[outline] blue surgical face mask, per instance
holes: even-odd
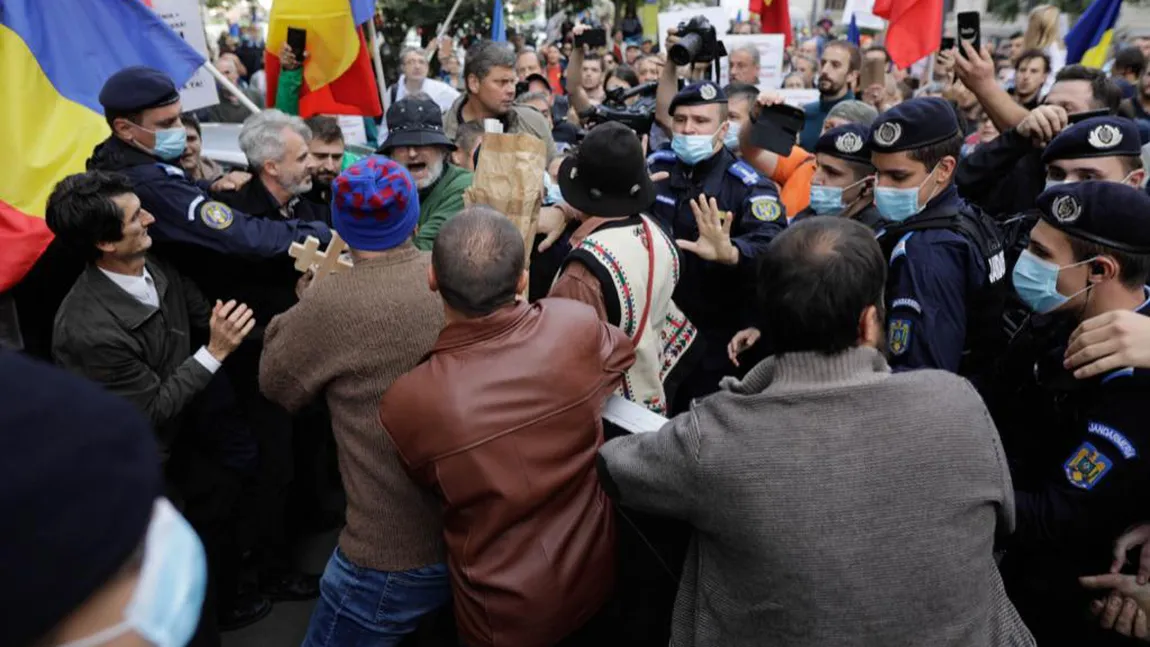
[[[1062,295],[1057,289],[1057,280],[1061,270],[1092,262],[1094,258],[1062,267],[1037,257],[1028,250],[1023,250],[1015,266],[1012,276],[1014,287],[1017,294],[1032,311],[1041,314],[1049,313],[1057,309],[1079,294],[1088,289],[1089,285],[1072,295],[1068,296]]]
[[[741,123],[731,121],[729,125],[728,131],[724,139],[724,143],[727,148],[733,151],[739,151],[739,136],[741,129]]]
[[[902,222],[921,212],[925,205],[920,205],[918,199],[919,191],[924,183],[930,179],[937,167],[937,165],[919,186],[907,188],[881,187],[875,187],[875,205],[884,219],[895,222]],[[933,198],[933,194],[927,201]]]
[[[558,183],[552,180],[549,173],[544,172],[544,185],[545,191],[544,204],[549,205],[556,205],[564,202],[560,187]]]
[[[160,159],[170,161],[178,159],[183,153],[186,147],[186,130],[182,125],[174,128],[152,130],[136,125],[142,130],[154,134],[156,143],[150,152]]]
[[[846,206],[843,201],[844,192],[868,180],[869,176],[842,188],[838,187],[811,185],[810,202],[811,209],[818,215],[831,215],[842,211]]]
[[[191,639],[197,626],[205,593],[207,573],[204,549],[193,529],[166,499],[159,499],[156,503],[145,543],[143,563],[136,590],[124,611],[124,620],[118,624],[60,647],[98,647],[132,631],[157,647],[184,647]]]
[[[672,150],[683,163],[689,166],[693,166],[715,155],[714,146],[714,135],[688,135],[674,134],[672,141]]]

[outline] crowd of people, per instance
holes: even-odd
[[[859,49],[827,22],[787,53],[784,88],[817,88],[819,100],[795,107],[778,88],[760,87],[760,51],[741,47],[728,52],[729,83],[712,80],[710,64],[674,65],[629,15],[601,49],[580,44],[592,25],[576,22],[542,47],[476,40],[461,57],[449,40],[401,51],[398,80],[384,91],[386,113],[367,127],[375,154],[353,154],[334,115],[298,116],[303,61],[285,46],[273,108],[254,114],[235,100],[189,114],[171,78],[149,67],[127,67],[106,80],[99,97],[111,134],[89,156],[86,172],[61,179],[45,206],[54,241],[13,297],[23,324],[3,341],[57,366],[0,350],[0,427],[7,438],[0,509],[13,529],[0,552],[0,570],[9,575],[0,645],[220,645],[220,633],[260,622],[278,601],[316,599],[303,646],[462,645],[477,647],[576,645],[1121,645],[1150,639],[1150,489],[1150,433],[1140,414],[1150,388],[1150,204],[1142,147],[1150,141],[1150,36],[1115,43],[1107,71],[1067,63],[1053,6],[1032,9],[1026,31],[977,49],[967,41],[902,71],[878,43]],[[537,234],[528,241],[505,213],[467,200],[492,123],[543,142]],[[257,31],[221,39],[217,68],[260,104],[262,42]],[[229,171],[202,153],[202,122],[237,121],[246,169]],[[291,552],[299,536],[338,527],[340,539],[322,574],[299,572]],[[327,247],[336,232],[348,248],[336,273],[299,272],[290,249],[312,237]],[[886,70],[881,81],[862,87],[865,60]],[[616,403],[631,414],[627,425],[603,413]]]

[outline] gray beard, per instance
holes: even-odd
[[[416,181],[416,185],[419,190],[425,189],[435,184],[442,176],[444,172],[444,161],[441,157],[437,162],[428,164],[428,168],[429,174],[425,180]]]

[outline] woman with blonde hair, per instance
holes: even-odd
[[[1052,5],[1045,4],[1037,6],[1030,11],[1026,30],[1024,36],[1023,51],[1034,49],[1042,51],[1050,58],[1050,71],[1046,84],[1042,90],[1044,95],[1049,90],[1057,73],[1066,63],[1066,50],[1059,33],[1060,29],[1060,12],[1058,8]]]

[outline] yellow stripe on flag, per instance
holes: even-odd
[[[1110,50],[1113,33],[1113,28],[1105,32],[1099,42],[1094,46],[1085,52],[1080,62],[1081,65],[1092,68],[1101,69],[1107,59],[1107,55]]]
[[[0,137],[9,161],[0,177],[0,199],[26,214],[43,217],[47,199],[55,184],[67,175],[85,171],[85,162],[95,146],[107,137],[110,131],[101,115],[86,107],[60,95],[46,76],[32,53],[20,36],[7,27],[0,24],[0,76],[8,88],[19,89],[8,93],[0,105]]]
[[[286,40],[288,26],[306,29],[306,50],[309,55],[304,67],[304,76],[310,90],[314,91],[342,76],[351,66],[358,56],[360,43],[358,39],[350,2],[346,0],[275,0],[270,13],[266,48],[273,56],[278,56]]]

